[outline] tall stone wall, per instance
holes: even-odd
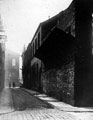
[[[42,77],[41,77],[43,85],[43,92],[49,95],[50,96],[54,97],[67,103],[74,105],[74,63],[75,65],[74,60],[71,60],[73,61],[69,61],[66,65],[65,63],[60,69],[52,69],[42,73]]]

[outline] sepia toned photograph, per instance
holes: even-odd
[[[0,0],[0,120],[93,120],[93,0]]]

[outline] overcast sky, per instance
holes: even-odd
[[[73,0],[0,0],[0,10],[3,23],[6,35],[7,35],[7,38],[6,47],[12,50],[21,54],[22,50],[23,50],[23,46],[26,45],[26,47],[31,40],[40,22],[41,22],[48,19],[49,15],[51,19],[51,17],[57,14],[63,10],[64,10],[69,6],[72,1]]]

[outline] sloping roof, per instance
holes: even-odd
[[[68,47],[67,49],[66,46],[69,42],[69,46],[70,44],[74,44],[74,40],[75,41],[73,36],[72,36],[69,34],[68,34],[65,32],[56,27],[55,28],[51,30],[49,34],[47,35],[45,39],[46,39],[44,43],[42,45],[38,50],[35,55],[35,56],[39,58],[39,56],[41,60],[43,56],[45,59],[45,55],[46,57],[48,55],[53,56],[53,53],[58,51],[58,52],[63,49],[63,52],[65,48],[66,50],[70,48]],[[57,54],[58,56],[58,53]]]
[[[75,0],[73,0],[71,4],[70,5],[66,10],[62,11],[56,15],[51,18],[50,18],[47,20],[40,23],[35,33],[31,42],[31,44],[33,40],[40,27],[42,28],[42,36],[43,34],[42,39],[43,39],[48,32],[54,27],[58,25],[59,20],[61,19],[61,24],[65,25],[65,27],[70,20],[71,20],[73,15],[74,15],[75,11]]]
[[[44,39],[44,38],[48,33],[50,30],[57,26],[59,28],[64,31],[65,31],[66,28],[70,25],[72,21],[75,21],[75,1],[73,0],[73,1],[70,5],[66,10],[62,11],[58,14],[51,18],[41,23],[42,31],[42,36],[43,34],[42,39]]]
[[[34,37],[35,37],[37,33],[41,26],[42,32],[42,39],[45,39],[47,36],[51,31],[52,30],[56,28],[57,27],[60,29],[60,27],[58,27],[60,26],[63,27],[64,27],[64,24],[66,28],[67,26],[67,22],[68,24],[71,20],[72,18],[73,20],[73,16],[75,7],[74,8],[75,4],[75,1],[73,0],[73,1],[70,5],[66,10],[62,11],[58,14],[51,18],[45,21],[40,23],[36,31],[30,44],[29,44],[25,53],[25,57],[26,56],[29,56],[31,45],[33,43]],[[28,58],[26,57],[26,59],[30,60],[32,58],[30,57]],[[61,21],[59,26],[57,26],[59,25],[58,24],[59,20]],[[61,29],[62,30],[64,28]]]

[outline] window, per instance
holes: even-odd
[[[37,39],[35,39],[35,51],[37,48]]]
[[[14,59],[12,59],[12,66],[16,66],[16,60]]]
[[[40,45],[40,33],[38,33],[38,49]]]
[[[35,49],[34,44],[33,42],[33,56],[35,52],[34,51]]]
[[[38,39],[36,37],[36,41],[35,39],[36,43],[35,47],[36,45],[36,49],[38,49]]]

